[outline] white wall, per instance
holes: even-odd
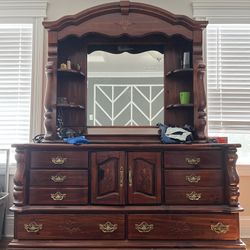
[[[72,1],[66,0],[49,0],[48,10],[47,14],[48,20],[56,20],[61,17],[65,15],[68,15],[75,14],[85,9],[98,5],[111,2],[115,2],[115,0],[70,0]],[[140,2],[160,7],[161,8],[165,9],[175,14],[188,15],[186,16],[192,17],[192,0],[139,0],[133,1],[131,0],[131,2]]]

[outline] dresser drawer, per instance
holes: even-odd
[[[31,154],[31,168],[88,168],[88,152],[86,151],[33,151]]]
[[[39,188],[31,187],[30,190],[29,203],[32,205],[57,205],[76,204],[87,204],[88,202],[88,189],[86,188]]]
[[[137,214],[132,214],[128,216],[128,239],[139,240],[175,240],[179,239],[184,240],[235,240],[239,239],[238,218],[236,214],[225,215],[217,214],[204,214],[200,215],[192,214],[182,214],[178,215],[174,214],[162,214],[158,215],[152,214],[147,214],[143,215]]]
[[[30,185],[33,186],[66,186],[64,185],[73,186],[87,186],[88,184],[88,171],[86,170],[31,170],[30,173]]]
[[[17,235],[17,239],[58,239],[64,240],[71,239],[69,240],[78,239],[124,239],[124,215],[115,215],[103,214],[99,215],[87,214],[77,214],[73,215],[69,214],[33,214],[31,215],[17,215],[15,223]]]
[[[169,187],[169,186],[165,188],[165,200],[166,204],[170,205],[193,205],[204,204],[202,205],[209,204],[213,205],[218,204],[222,204],[224,203],[224,199],[223,188],[221,187],[211,187],[207,188],[203,187]]]
[[[196,169],[205,168],[221,168],[223,162],[222,159],[222,155],[221,151],[215,150],[188,150],[184,151],[168,151],[164,152],[164,167],[167,168],[174,168],[172,169],[178,168],[187,169],[198,168]]]
[[[185,186],[183,185],[192,186],[223,186],[223,178],[222,171],[220,170],[165,170],[165,185],[170,186],[168,185],[181,186]]]

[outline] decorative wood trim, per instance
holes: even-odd
[[[155,17],[169,23],[173,25],[182,25],[190,30],[195,29],[200,29],[200,25],[203,24],[204,28],[208,22],[199,22],[195,21],[188,17],[181,15],[175,15],[167,11],[157,7],[151,5],[145,4],[126,1],[120,1],[122,2],[117,2],[105,4],[90,8],[81,12],[76,15],[70,15],[63,17],[56,21],[44,22],[45,29],[54,30],[61,30],[67,26],[72,25],[78,25],[91,19],[96,17],[113,13],[120,13],[123,15],[127,15],[131,13],[138,13]]]
[[[131,30],[140,30],[139,35],[144,35],[142,27],[145,27],[145,21],[142,23],[134,23],[132,17],[136,15],[144,15],[153,18],[157,20],[155,24],[156,29],[155,32],[159,32],[166,33],[166,29],[161,29],[160,21],[161,23],[165,22],[175,26],[178,30],[178,26],[182,26],[186,28],[186,34],[182,34],[188,38],[188,39],[192,39],[190,35],[192,30],[200,30],[202,26],[203,28],[208,24],[205,21],[201,22],[195,21],[188,17],[180,15],[175,15],[167,11],[157,7],[151,5],[126,1],[120,1],[122,2],[117,2],[100,5],[96,7],[90,8],[79,13],[75,15],[70,15],[63,17],[56,21],[44,22],[44,27],[52,31],[57,31],[56,30],[60,32],[60,39],[62,39],[69,34],[67,34],[67,27],[72,26],[79,26],[86,21],[85,30],[81,29],[81,34],[77,33],[73,35],[81,36],[88,32],[87,24],[93,19],[99,20],[98,18],[104,15],[111,14],[117,18],[117,14],[122,14],[119,22],[112,21],[112,23],[99,21],[99,25],[95,25],[95,31],[92,26],[91,32],[98,32],[102,33],[103,27],[118,24],[121,26],[121,29],[116,29],[114,35],[129,34]],[[109,31],[111,35],[113,31]],[[72,36],[72,29],[71,34]]]
[[[55,83],[57,82],[57,52],[58,54],[57,47],[57,32],[49,32],[48,37],[49,41],[48,54],[48,62],[46,66],[46,73],[47,79],[44,105],[45,109],[44,117],[45,117],[44,121],[46,133],[45,140],[53,140],[57,139],[56,125],[54,124],[56,121],[56,110],[55,105],[57,102],[54,95],[50,93],[56,93],[57,91],[57,87]],[[49,89],[52,91],[47,91]]]
[[[205,133],[206,121],[206,111],[205,113],[206,105],[205,83],[205,78],[206,66],[203,61],[203,57],[202,48],[200,45],[202,44],[202,33],[197,31],[194,31],[193,40],[193,56],[194,66],[193,75],[194,81],[192,82],[196,83],[193,87],[193,92],[195,97],[196,95],[195,101],[196,101],[195,105],[194,114],[197,120],[197,124],[195,128],[197,132],[197,137],[200,139],[205,139],[206,137]]]
[[[205,131],[206,123],[206,113],[205,111],[206,107],[205,88],[205,72],[206,67],[204,63],[200,62],[198,65],[197,74],[197,83],[198,81],[197,87],[200,88],[200,92],[199,90],[200,95],[197,95],[198,104],[197,107],[198,125],[196,129],[197,129],[197,132],[198,138],[203,139],[206,137],[204,131]]]
[[[26,159],[26,151],[23,149],[16,149],[16,154],[15,159],[16,157],[17,166],[16,171],[14,177],[14,187],[13,196],[14,200],[13,203],[17,206],[22,206],[26,204],[26,199],[25,195],[26,195],[25,191],[26,181],[26,165],[25,167]]]
[[[239,186],[238,188],[239,182],[239,178],[238,174],[236,170],[236,162],[238,157],[236,153],[237,151],[236,147],[234,147],[230,146],[227,151],[228,152],[226,158],[226,180],[228,188],[227,196],[228,202],[229,205],[234,206],[238,206],[239,204],[238,200],[239,196]]]

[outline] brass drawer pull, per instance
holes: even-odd
[[[120,168],[120,187],[123,187],[124,183],[124,169],[122,165]]]
[[[51,180],[56,183],[61,183],[65,181],[66,177],[67,176],[54,175],[56,176],[51,176]]]
[[[68,158],[64,158],[60,156],[55,156],[57,157],[51,158],[52,163],[54,163],[56,165],[61,165],[65,163],[67,159]]]
[[[195,166],[199,164],[200,162],[200,158],[192,158],[186,157],[185,160],[188,165],[194,165]]]
[[[117,230],[118,229],[118,225],[116,224],[112,224],[112,223],[108,221],[104,224],[99,224],[99,229],[104,233],[111,233]]]
[[[28,224],[24,224],[24,226],[25,230],[29,233],[36,233],[42,230],[43,228],[43,224],[37,224],[36,222],[32,222]]]
[[[186,175],[186,180],[191,183],[197,183],[201,180],[201,176],[191,175],[187,176]]]
[[[194,191],[190,192],[192,193],[186,193],[186,197],[190,200],[192,201],[196,201],[201,199],[201,193],[197,193]]]
[[[61,192],[57,192],[53,194],[51,194],[51,199],[56,200],[54,201],[59,201],[63,200],[66,196],[66,194],[62,194]]]
[[[216,223],[218,224],[213,225],[213,224],[210,226],[211,230],[218,234],[224,234],[228,232],[229,231],[229,227],[231,226],[227,225],[226,225],[220,222]]]
[[[135,224],[135,228],[138,232],[143,233],[147,233],[153,230],[154,229],[154,225],[152,224],[148,224],[148,223],[144,221],[139,224]]]

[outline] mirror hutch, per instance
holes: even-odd
[[[239,204],[239,177],[236,170],[237,150],[238,144],[209,143],[206,134],[206,98],[204,85],[205,67],[202,57],[202,32],[208,23],[201,21],[195,21],[185,16],[172,14],[165,10],[147,4],[125,1],[121,1],[102,5],[85,10],[75,15],[66,16],[56,21],[44,22],[44,26],[48,33],[48,62],[46,66],[47,82],[45,101],[45,134],[43,143],[16,144],[17,169],[14,179],[14,204],[11,209],[15,215],[15,227],[14,238],[9,245],[9,249],[171,249],[246,249],[245,244],[240,240],[239,223],[239,213],[242,209]],[[182,127],[186,124],[191,125],[195,131],[195,141],[191,144],[161,144],[158,126],[87,126],[88,55],[97,50],[101,50],[118,55],[123,51],[129,52],[127,48],[132,48],[134,54],[152,50],[160,52],[164,59],[163,88],[164,104],[164,123]],[[62,131],[85,136],[91,143],[79,145],[65,144],[61,138]],[[179,94],[182,90],[190,92],[190,103],[180,105]],[[188,66],[184,65],[187,58],[183,60],[183,54],[189,55]]]

